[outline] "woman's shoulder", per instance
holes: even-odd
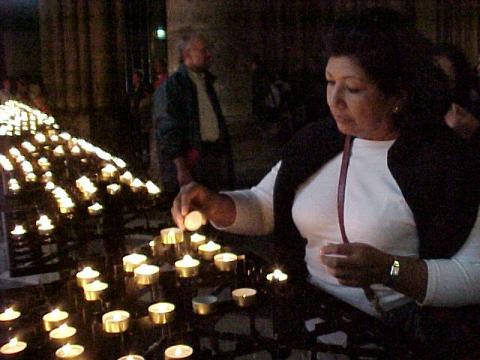
[[[343,143],[343,135],[339,132],[335,123],[331,117],[326,118],[308,123],[295,134],[292,138],[284,147],[282,153],[283,157],[289,157],[304,153],[306,152],[311,154],[315,152],[317,148],[328,148],[333,147],[337,148],[339,144]]]

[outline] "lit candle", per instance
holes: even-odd
[[[131,354],[132,355],[123,356],[117,359],[120,360],[144,360],[144,357],[143,357],[139,355]]]
[[[68,344],[67,342],[67,344],[56,350],[55,354],[58,359],[64,359],[77,360],[81,359],[82,355],[84,352],[84,347],[80,345],[74,344]]]
[[[74,145],[71,149],[70,151],[72,155],[73,155],[77,156],[81,154],[81,150],[79,146],[78,145]]]
[[[284,282],[288,279],[288,275],[285,273],[283,273],[280,269],[276,269],[271,273],[267,274],[267,276],[266,277],[268,281],[275,282]]]
[[[204,217],[202,213],[198,211],[192,211],[185,216],[184,223],[186,229],[190,231],[195,231],[199,229],[204,223]]]
[[[50,164],[47,158],[43,157],[42,157],[37,160],[37,162],[38,164],[43,171],[45,171],[49,170]]]
[[[88,210],[89,214],[93,216],[101,214],[102,210],[103,210],[103,206],[97,202],[96,203],[88,207]]]
[[[126,311],[122,310],[116,310],[104,314],[102,317],[102,322],[104,331],[108,333],[119,333],[124,332],[128,329],[129,323],[130,314]]]
[[[114,195],[120,191],[121,187],[119,184],[108,184],[106,188],[108,194],[113,195]]]
[[[165,360],[173,360],[184,359],[188,359],[192,356],[193,352],[193,348],[187,345],[180,344],[182,345],[177,345],[171,346],[166,349],[164,353],[165,357]]]
[[[136,178],[131,182],[130,187],[133,192],[137,192],[141,190],[145,185],[140,179]]]
[[[100,273],[90,267],[85,267],[84,269],[80,271],[76,274],[77,282],[78,286],[82,287],[89,283],[93,282],[95,280],[99,277]]]
[[[125,256],[122,258],[123,262],[123,267],[125,272],[133,272],[135,268],[136,268],[147,261],[147,257],[146,256],[142,254],[132,253],[132,254]]]
[[[9,322],[14,320],[20,317],[21,313],[18,311],[16,311],[11,308],[7,308],[4,312],[0,313],[0,322]]]
[[[204,259],[209,260],[213,259],[214,255],[215,255],[221,250],[221,246],[218,244],[210,240],[208,243],[198,246],[198,250],[200,254]]]
[[[232,291],[232,298],[236,304],[240,307],[248,307],[254,304],[255,302],[257,290],[250,288],[240,288]]]
[[[108,164],[102,168],[101,171],[101,178],[105,180],[108,180],[114,177],[117,171],[117,169],[114,165],[110,164]]]
[[[52,172],[48,171],[46,172],[42,175],[41,180],[43,182],[48,182],[52,180],[53,179],[53,175]]]
[[[27,343],[22,341],[18,341],[16,338],[12,338],[9,342],[3,345],[0,349],[0,353],[4,355],[13,355],[18,354],[24,350],[27,346]]]
[[[133,175],[128,171],[125,171],[119,178],[120,182],[124,184],[129,185],[132,183],[133,179]]]
[[[170,322],[174,320],[175,314],[175,305],[171,303],[165,302],[160,302],[150,305],[148,308],[150,318],[154,324],[165,324]]]
[[[183,233],[180,229],[175,227],[170,227],[172,228],[166,228],[161,230],[160,235],[163,243],[166,244],[177,244],[183,242],[184,238],[183,237]]]
[[[201,315],[207,315],[215,312],[216,310],[217,300],[218,300],[216,296],[211,295],[208,295],[204,296],[198,296],[193,298],[192,301],[192,305],[194,313]]]
[[[53,182],[49,181],[48,181],[45,186],[45,190],[47,191],[51,191],[55,188],[55,184]]]
[[[185,278],[197,276],[199,272],[199,267],[200,261],[194,259],[189,255],[185,255],[182,259],[175,262],[175,265],[176,271],[179,277],[181,277]]]
[[[45,236],[50,234],[54,228],[54,226],[51,222],[50,218],[49,217],[45,215],[41,215],[39,219],[36,222],[37,228],[40,235],[45,235]]]
[[[35,139],[37,143],[41,144],[45,143],[46,139],[45,135],[42,133],[37,133],[34,135],[34,139]]]
[[[13,194],[17,194],[20,190],[21,188],[17,180],[15,179],[10,179],[8,182],[8,187],[9,191]]]
[[[10,233],[14,238],[18,239],[23,238],[21,237],[27,233],[25,232],[27,232],[23,226],[24,225],[15,225],[15,228]]]
[[[151,181],[147,181],[145,184],[148,194],[155,197],[159,195],[161,191],[159,187]]]
[[[236,255],[232,253],[225,252],[227,253],[221,253],[214,256],[214,262],[216,267],[221,271],[233,271],[236,269],[237,261],[237,255]]]
[[[198,248],[198,247],[206,242],[206,236],[196,233],[195,233],[190,236],[190,240],[191,244],[194,248]]]
[[[141,265],[134,269],[134,278],[137,284],[140,285],[149,285],[153,284],[158,281],[159,277],[159,271],[160,271],[158,266],[145,264],[141,264]]]
[[[104,291],[108,288],[108,284],[100,281],[98,280],[93,281],[93,282],[85,284],[83,288],[84,290],[85,299],[88,301],[95,301],[99,300]]]
[[[56,157],[60,157],[66,154],[65,153],[65,152],[62,145],[59,145],[54,148],[53,152]],[[52,141],[55,141],[52,139],[51,137]]]
[[[70,341],[72,337],[76,334],[77,331],[76,328],[67,325],[67,324],[63,324],[57,328],[53,329],[49,334],[49,338],[58,342],[64,343]]]
[[[67,320],[69,316],[68,312],[62,311],[58,309],[56,309],[48,313],[43,316],[43,321],[44,327],[46,331],[50,331],[55,328],[58,327]]]
[[[35,182],[37,179],[37,175],[32,172],[30,172],[25,175],[25,181],[28,182]]]

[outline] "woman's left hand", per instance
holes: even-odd
[[[369,245],[362,243],[350,243],[348,244],[331,244],[324,246],[321,250],[320,257],[321,261],[327,268],[328,273],[337,278],[341,285],[357,287],[363,287],[378,283],[385,283],[389,278],[389,270],[394,259],[392,255],[383,252]]]

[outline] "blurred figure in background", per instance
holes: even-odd
[[[480,126],[480,99],[479,95],[475,89],[475,76],[470,65],[462,51],[452,45],[446,44],[436,46],[434,57],[435,62],[448,78],[449,87],[452,94],[452,104],[445,117],[446,124],[456,131],[462,138],[470,139]]]
[[[4,104],[5,102],[14,98],[13,94],[12,93],[12,84],[11,79],[7,77],[2,80],[2,87],[0,90],[0,104]]]
[[[153,118],[160,147],[160,156],[175,165],[177,186],[183,186],[194,180],[216,189],[225,189],[232,188],[234,183],[233,161],[228,130],[214,87],[215,77],[208,71],[213,62],[212,45],[203,34],[191,33],[183,36],[179,48],[181,65],[155,93],[154,98]]]

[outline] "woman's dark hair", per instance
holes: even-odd
[[[398,113],[393,114],[395,124],[401,131],[408,129],[418,131],[438,126],[443,123],[443,116],[447,110],[450,103],[448,95],[446,79],[434,65],[432,55],[433,47],[429,41],[412,27],[400,13],[388,8],[374,7],[338,19],[334,24],[324,40],[326,57],[345,56],[353,58],[362,68],[370,78],[386,96],[398,96],[403,100],[401,108]]]
[[[471,66],[467,60],[463,52],[455,46],[448,44],[440,44],[435,47],[433,55],[436,56],[441,56],[447,58],[452,63],[455,74],[455,86],[452,90],[452,100],[462,106],[465,106],[469,103],[471,90],[475,87],[475,76]]]

